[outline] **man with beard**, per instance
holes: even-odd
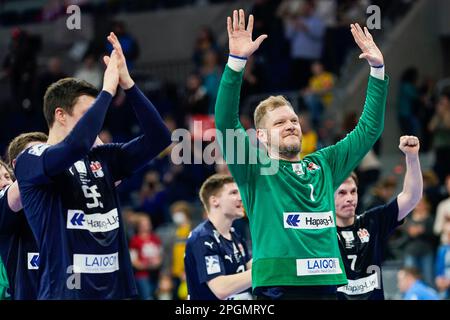
[[[250,14],[247,30],[245,26],[245,15],[243,10],[235,10],[232,18],[228,17],[229,59],[221,80],[215,111],[218,140],[231,172],[239,188],[243,203],[249,218],[253,246],[252,285],[254,294],[260,299],[336,299],[336,286],[346,284],[347,280],[337,241],[335,219],[334,192],[372,147],[383,131],[388,79],[384,74],[383,55],[375,44],[367,28],[362,29],[358,24],[351,24],[351,32],[362,53],[359,57],[367,60],[371,68],[364,110],[356,128],[338,143],[313,153],[300,160],[301,142],[302,135],[298,117],[290,103],[281,96],[271,96],[257,106],[254,115],[257,138],[266,150],[257,149],[251,143],[239,120],[239,97],[243,71],[247,59],[268,35],[262,35],[252,42],[253,16]]]

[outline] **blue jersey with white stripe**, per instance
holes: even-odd
[[[191,300],[218,300],[207,284],[207,282],[221,275],[232,275],[247,270],[246,263],[251,260],[245,241],[232,228],[231,233],[232,239],[228,240],[219,233],[211,222],[208,220],[203,222],[193,230],[187,242],[184,262],[189,295]],[[250,289],[247,291],[250,296]],[[233,300],[233,297],[228,298]]]
[[[9,208],[7,197],[9,186],[0,191],[0,254],[5,264],[10,286],[11,295],[14,300],[31,300],[36,299],[38,276],[39,255],[36,242],[29,226],[27,222],[23,211],[14,212]]]
[[[121,144],[110,144],[94,147],[87,155],[62,172],[51,177],[46,174],[44,161],[49,145],[41,144],[28,149],[17,158],[16,172],[26,216],[40,249],[39,273],[40,277],[38,299],[120,299],[131,298],[137,294],[117,195],[115,189],[115,182],[129,175],[121,164]]]

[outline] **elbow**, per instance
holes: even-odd
[[[220,289],[215,291],[214,293],[216,297],[220,300],[224,300],[230,296],[230,294],[223,288]]]

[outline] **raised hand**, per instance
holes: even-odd
[[[359,56],[360,59],[366,59],[371,66],[379,66],[384,64],[383,56],[381,52],[374,42],[372,36],[368,31],[367,27],[364,27],[364,32],[361,28],[358,23],[355,24],[351,24],[351,32],[353,36],[355,41],[359,47],[363,51]]]
[[[117,65],[119,72],[119,84],[121,88],[125,90],[130,88],[135,84],[131,77],[128,70],[125,56],[124,55],[119,41],[116,35],[112,31],[107,38],[113,47],[113,48],[117,53]],[[109,62],[109,57],[105,56],[104,58],[104,62],[107,66]]]
[[[103,90],[108,92],[113,96],[115,95],[119,81],[118,57],[116,50],[112,50],[110,57],[106,56],[104,58],[105,63],[108,62],[107,65],[106,69],[104,73],[103,84]]]
[[[268,37],[265,34],[260,36],[254,41],[252,41],[252,35],[254,19],[253,15],[249,16],[247,28],[245,28],[245,14],[243,9],[239,9],[239,14],[237,10],[233,10],[233,18],[227,16],[227,26],[229,41],[229,48],[230,54],[242,57],[248,57],[259,48],[260,44]]]
[[[419,139],[417,137],[413,136],[401,136],[400,138],[399,149],[406,155],[417,155],[419,151],[420,147]]]

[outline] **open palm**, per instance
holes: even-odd
[[[360,59],[366,59],[371,66],[376,66],[383,65],[384,61],[383,56],[381,52],[374,42],[372,36],[368,31],[367,27],[364,27],[364,32],[358,23],[354,24],[351,24],[351,32],[353,36],[355,41],[359,47],[363,51],[359,56]]]
[[[258,37],[255,41],[252,41],[252,35],[254,19],[252,14],[249,17],[247,29],[245,26],[245,15],[244,10],[240,9],[238,14],[237,10],[233,10],[233,18],[229,17],[227,19],[227,26],[229,41],[229,48],[230,54],[242,57],[248,57],[254,52],[258,49],[263,40],[267,38],[267,35],[262,35]]]

